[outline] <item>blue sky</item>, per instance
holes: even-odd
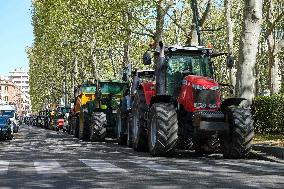
[[[33,29],[31,23],[31,0],[0,0],[0,75],[4,75],[15,68],[19,68],[21,67],[26,70],[28,69],[28,61],[27,56],[25,52],[25,48],[32,45],[33,39]]]

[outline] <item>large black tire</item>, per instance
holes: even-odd
[[[148,140],[149,152],[154,156],[166,156],[172,154],[177,143],[178,137],[178,123],[176,110],[173,104],[169,103],[157,103],[153,104],[150,110],[150,114],[148,126],[149,135],[148,136]]]
[[[145,119],[145,114],[147,111],[147,107],[145,97],[143,91],[139,89],[135,95],[134,98],[133,106],[132,111],[132,122],[131,126],[132,133],[133,147],[135,151],[146,151],[148,150],[147,141],[147,132],[146,130],[147,126],[147,122]]]
[[[85,141],[89,140],[90,138],[90,120],[89,122],[90,118],[89,117],[87,104],[81,107],[79,117],[80,121],[79,132],[79,139]]]
[[[127,125],[127,119],[125,115],[123,114],[121,109],[118,109],[116,116],[116,126],[117,136],[117,140],[119,145],[126,145],[127,143],[127,136],[125,134],[125,128]]]
[[[222,149],[224,158],[247,158],[251,150],[252,146],[252,142],[254,135],[254,130],[252,116],[249,110],[248,109],[244,109],[236,106],[231,106],[227,108],[227,110],[226,114],[227,114],[230,125],[230,131],[223,136],[223,140]]]
[[[101,142],[105,140],[106,134],[106,124],[107,126],[106,114],[102,112],[94,112],[92,115],[91,119],[90,132],[90,140],[94,142]]]

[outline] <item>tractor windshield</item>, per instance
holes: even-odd
[[[208,77],[211,77],[210,67],[209,64],[208,57],[203,55],[196,55],[183,54],[179,55],[175,55],[171,56],[168,60],[168,74],[181,73],[181,74],[192,75],[196,75]]]
[[[100,86],[100,88],[102,93],[105,94],[109,94],[109,93],[113,94],[117,94],[122,92],[124,88],[125,85],[118,83],[112,82],[114,83],[108,82],[105,83],[104,82],[100,83],[101,88]]]
[[[82,92],[87,93],[95,93],[96,91],[96,85],[84,85],[86,86],[82,86]]]
[[[212,77],[210,70],[209,61],[208,57],[200,54],[196,55],[188,54],[176,54],[178,55],[173,55],[168,57],[167,64],[167,90],[168,94],[174,96],[172,97],[177,97],[179,92],[179,88],[184,77],[188,75],[196,75],[208,77]]]

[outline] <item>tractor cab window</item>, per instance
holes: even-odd
[[[173,55],[167,58],[167,93],[172,96],[176,98],[178,95],[181,84],[184,77],[188,75],[196,75],[208,77],[211,77],[209,66],[209,61],[207,56],[201,55],[184,54],[180,54],[176,55]]]
[[[85,85],[83,86],[82,87],[82,92],[87,93],[95,93],[96,91],[96,85]]]
[[[180,73],[190,75],[196,75],[208,77],[211,77],[209,65],[209,61],[207,56],[201,55],[172,55],[168,60],[168,74]]]
[[[100,83],[101,88],[100,86],[100,88],[102,93],[105,94],[109,94],[109,93],[113,94],[117,94],[122,92],[123,90],[123,85],[122,85],[118,83]]]

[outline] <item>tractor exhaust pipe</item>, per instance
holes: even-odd
[[[156,67],[156,85],[157,95],[166,95],[166,72],[165,55],[165,48],[163,42],[160,41],[159,43],[160,51],[158,58],[157,64]]]

